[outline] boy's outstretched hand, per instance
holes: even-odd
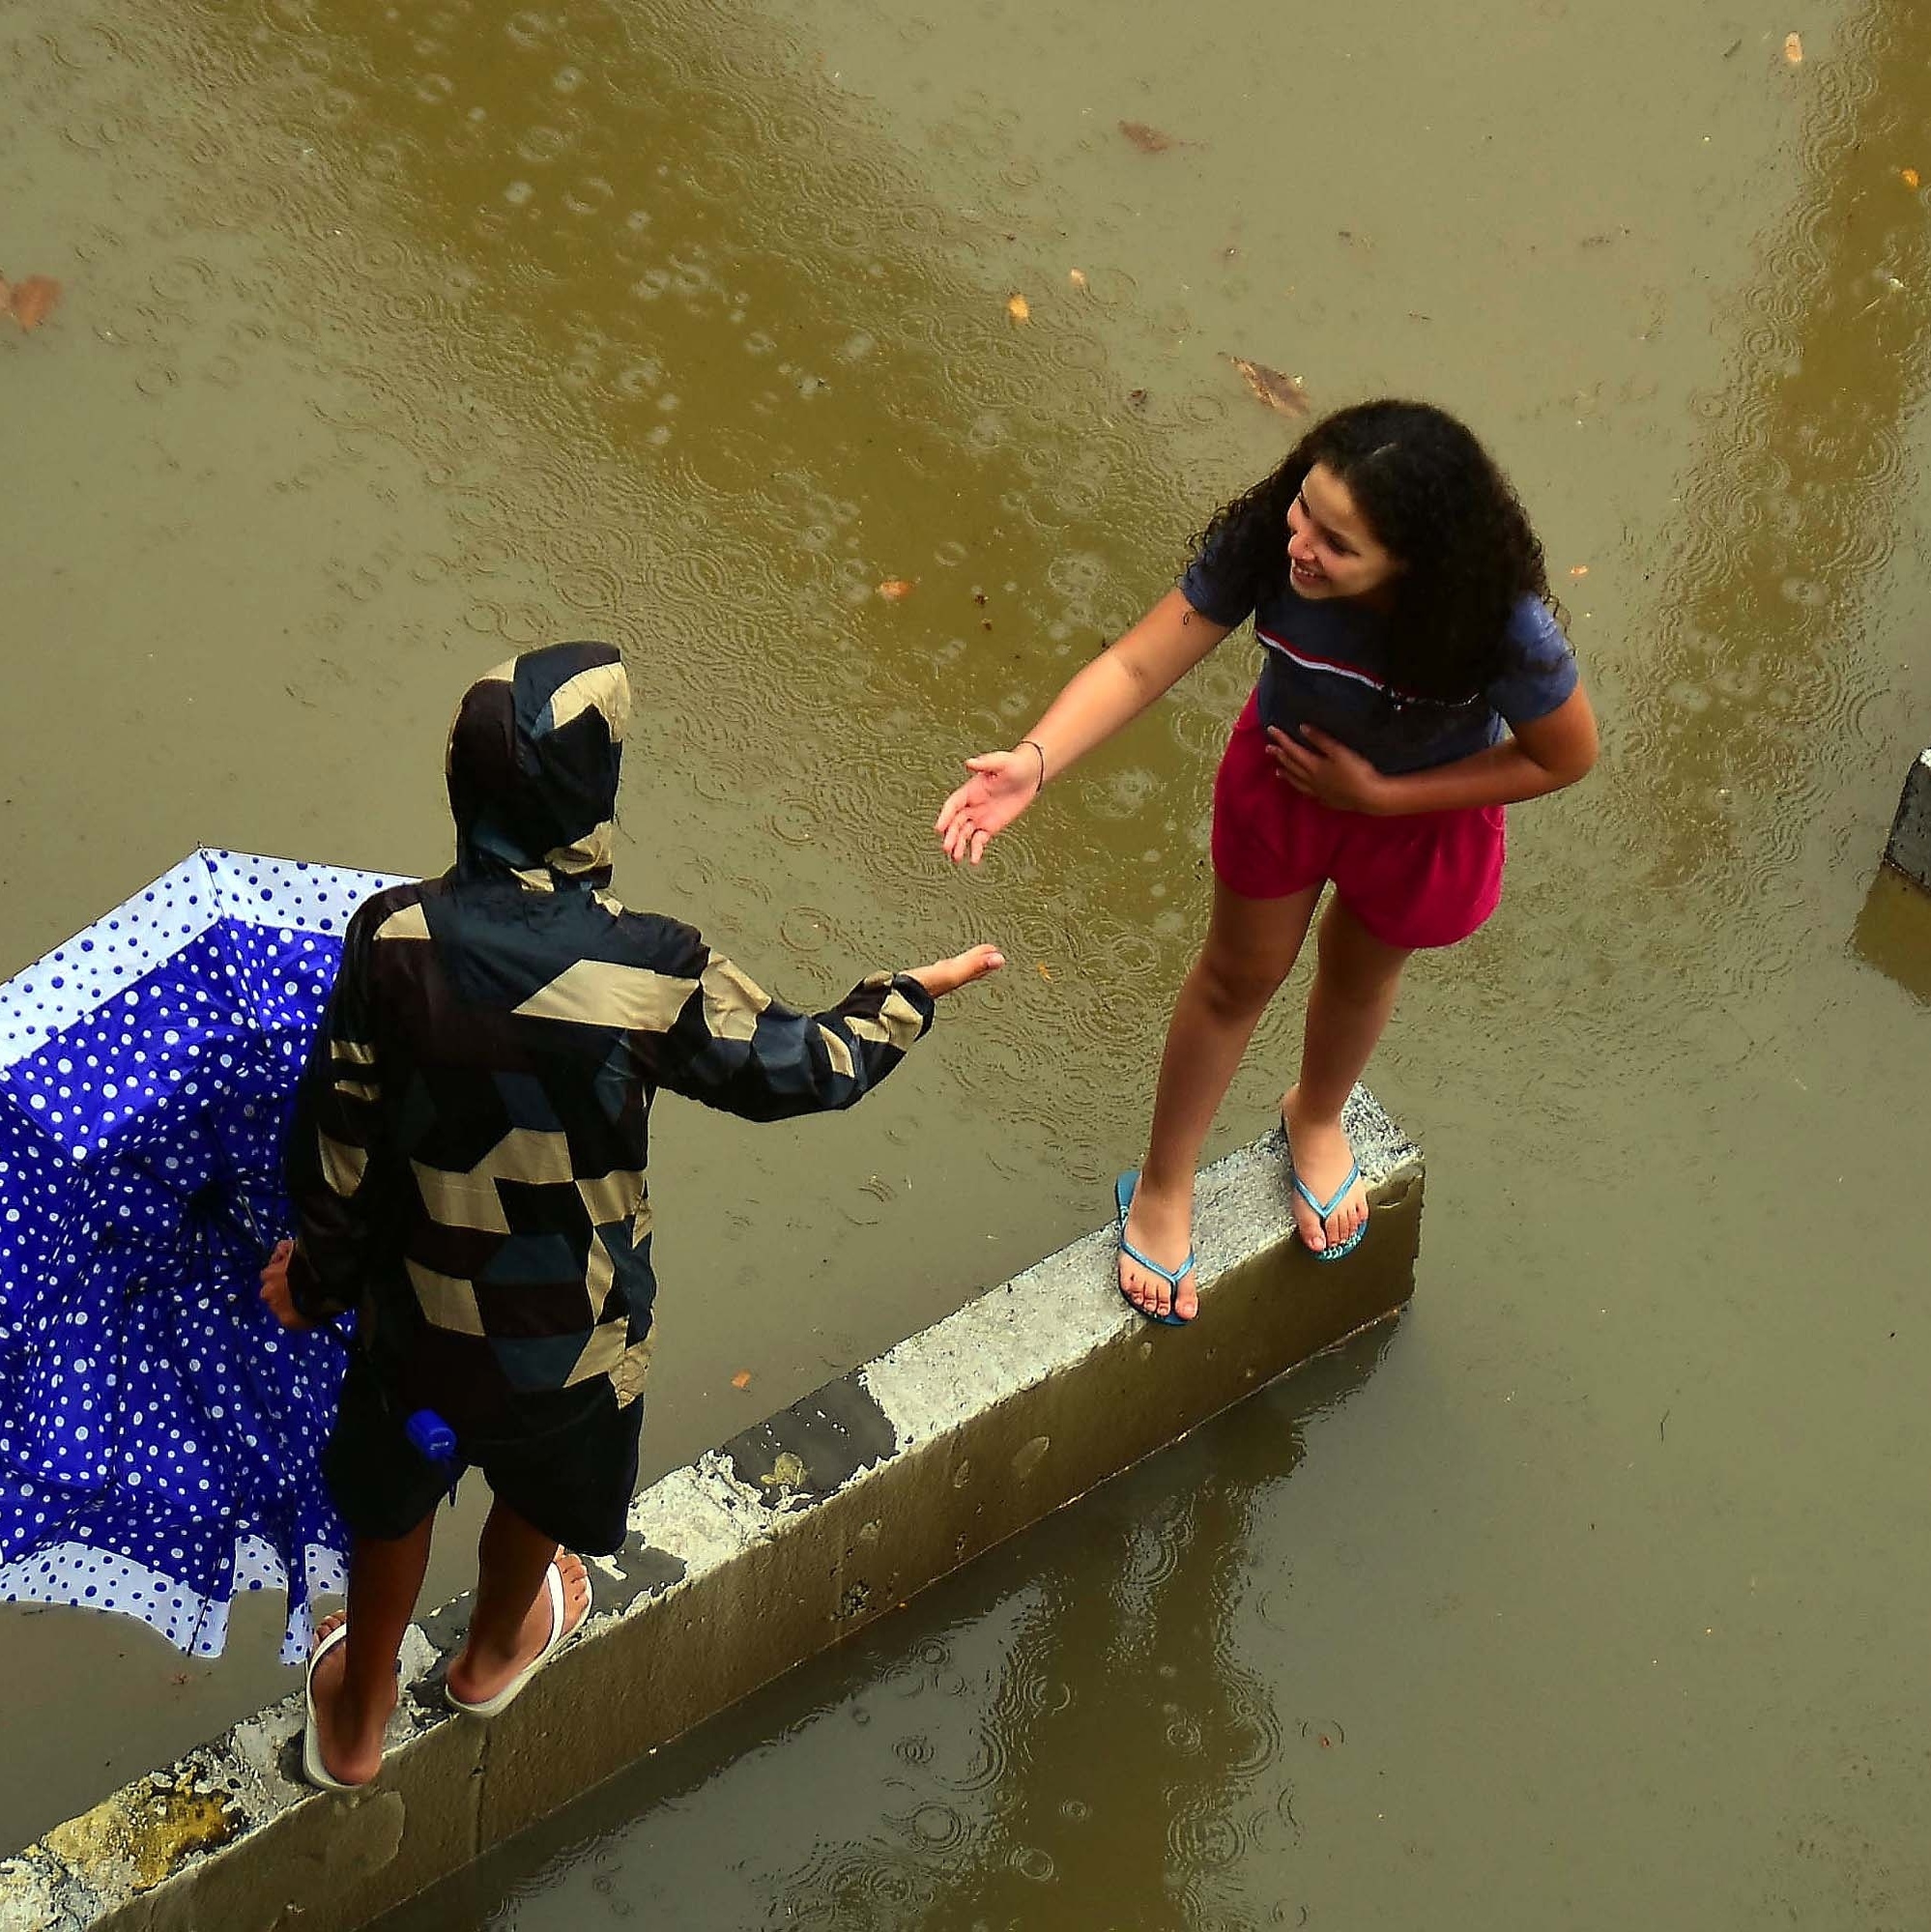
[[[288,1284],[288,1266],[295,1248],[292,1240],[280,1241],[261,1272],[261,1299],[282,1327],[295,1330],[307,1329],[313,1325],[304,1318],[295,1305]]]
[[[1001,951],[989,944],[980,944],[950,958],[917,968],[908,969],[907,976],[918,981],[935,999],[944,996],[1002,967],[1005,963]]]

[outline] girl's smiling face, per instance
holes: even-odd
[[[1346,485],[1321,462],[1312,465],[1286,514],[1291,586],[1298,594],[1309,599],[1364,598],[1374,604],[1385,600],[1390,586],[1401,567],[1400,562],[1381,543],[1358,509]]]

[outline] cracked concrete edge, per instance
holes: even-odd
[[[1921,752],[1908,771],[1884,855],[1885,862],[1913,880],[1920,888],[1931,892],[1931,749]]]
[[[252,1921],[176,1910],[182,1879],[225,1861],[225,1855],[274,1836],[278,1824],[316,1809],[299,1770],[304,1698],[299,1690],[242,1720],[216,1740],[194,1748],[171,1766],[124,1786],[88,1811],[55,1828],[14,1859],[0,1860],[0,1932],[72,1932],[72,1928],[111,1926],[187,1932]],[[388,1733],[388,1751],[396,1761],[442,1720],[426,1715],[410,1691],[442,1661],[419,1629],[410,1627],[402,1654],[402,1695]]]
[[[1335,1306],[1277,1338],[1192,1351],[1190,1367],[1149,1381],[1156,1336],[1182,1343],[1188,1332],[1150,1329],[1115,1292],[1111,1226],[1082,1237],[877,1358],[661,1479],[634,1499],[624,1549],[591,1564],[597,1602],[581,1635],[510,1712],[488,1727],[451,1716],[440,1697],[441,1668],[466,1622],[464,1599],[411,1627],[384,1777],[350,1800],[313,1794],[299,1779],[303,1696],[297,1691],[0,1862],[0,1932],[188,1932],[188,1928],[355,1927],[457,1869],[480,1850],[574,1798],[632,1758],[707,1716],[1310,1355],[1397,1310],[1413,1288],[1422,1156],[1368,1093],[1356,1090],[1345,1122],[1395,1247],[1364,1270],[1299,1268]],[[1196,1248],[1204,1313],[1223,1293],[1251,1312],[1283,1303],[1277,1287],[1255,1296],[1255,1265],[1279,1268],[1293,1244],[1279,1130],[1202,1171],[1196,1190]],[[684,1644],[702,1663],[681,1695],[665,1695],[665,1645]],[[562,1724],[575,1732],[570,1753],[523,1748]],[[1113,1399],[1136,1376],[1165,1406]],[[1140,1435],[1129,1440],[1114,1414],[1135,1414]],[[1076,1446],[1044,1469],[1050,1443]],[[728,1632],[744,1656],[720,1656]]]

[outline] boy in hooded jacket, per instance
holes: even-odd
[[[263,1299],[287,1327],[310,1326],[355,1309],[358,1335],[322,1467],[351,1540],[346,1613],[323,1624],[309,1664],[304,1770],[323,1788],[355,1788],[378,1774],[401,1639],[418,1600],[437,1505],[465,1466],[478,1466],[492,1490],[467,1642],[448,1664],[446,1695],[459,1711],[494,1716],[582,1622],[591,1604],[582,1554],[618,1550],[634,1484],[654,1292],[647,1168],[649,1109],[660,1086],[757,1121],[850,1107],[875,1087],[932,1024],[935,1000],[1003,964],[990,945],[911,971],[873,974],[828,1011],[809,1016],[777,1003],[686,924],[626,909],[609,893],[613,818],[630,687],[615,647],[573,642],[525,653],[477,679],[458,706],[447,757],[457,862],[442,879],[388,888],[360,906],[347,930],[339,975],[300,1094],[286,1159],[298,1231],[263,1271]],[[426,1414],[454,1435],[439,1444],[410,1422]]]

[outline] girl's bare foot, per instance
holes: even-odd
[[[1283,1124],[1290,1145],[1294,1173],[1318,1199],[1326,1201],[1344,1181],[1355,1159],[1339,1117],[1317,1120],[1300,1110],[1298,1084],[1286,1092],[1282,1103]],[[1358,1178],[1327,1218],[1325,1231],[1321,1220],[1297,1190],[1290,1192],[1290,1204],[1299,1237],[1311,1253],[1341,1244],[1367,1220],[1369,1211],[1366,1184]]]
[[[1191,1244],[1192,1175],[1184,1189],[1162,1192],[1142,1172],[1137,1184],[1126,1226],[1126,1239],[1143,1254],[1171,1270],[1179,1267],[1189,1254]],[[1192,1321],[1197,1310],[1196,1275],[1191,1269],[1182,1279],[1177,1290],[1123,1254],[1119,1257],[1120,1285],[1129,1300],[1144,1312],[1157,1314],[1175,1313],[1184,1321]]]
[[[504,1653],[481,1650],[470,1639],[448,1665],[447,1680],[451,1694],[466,1704],[484,1704],[504,1690],[514,1677],[535,1659],[551,1636],[551,1612],[548,1587],[540,1587],[524,1618],[513,1650]],[[561,1549],[553,1561],[563,1584],[564,1634],[575,1631],[589,1612],[591,1592],[587,1571],[580,1557]]]
[[[398,1699],[392,1671],[387,1679],[387,1694],[364,1708],[352,1708],[346,1689],[348,1642],[338,1644],[313,1667],[309,1689],[315,1708],[316,1740],[325,1769],[343,1784],[361,1785],[372,1781],[381,1770],[386,1726]],[[338,1612],[326,1619],[315,1630],[315,1648],[346,1622],[345,1613]]]

